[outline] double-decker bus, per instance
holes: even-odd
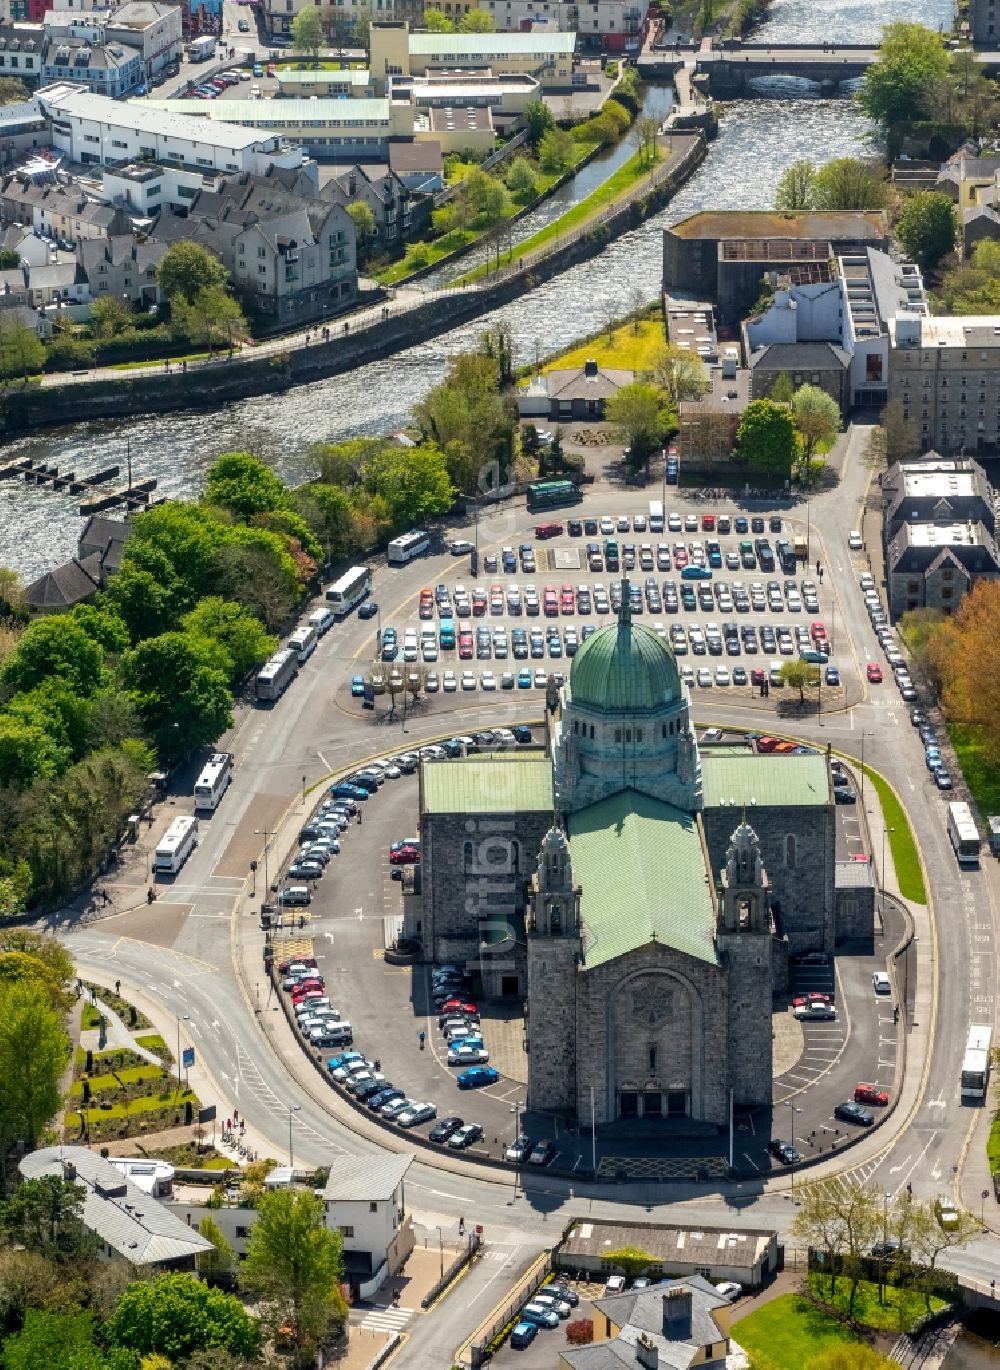
[[[984,1099],[986,1095],[991,1065],[991,1047],[992,1031],[989,1026],[980,1025],[970,1027],[961,1073],[961,1096],[963,1100],[975,1101]]]
[[[341,619],[348,614],[371,593],[372,581],[370,569],[362,566],[356,566],[351,568],[326,589],[326,599],[330,603],[336,618]]]
[[[414,530],[390,541],[387,548],[387,557],[389,565],[402,565],[427,552],[430,546],[430,534],[425,530]]]
[[[153,869],[158,872],[173,873],[179,871],[190,853],[197,844],[198,820],[193,816],[181,816],[174,819],[160,841],[156,848],[153,861]]]
[[[212,754],[194,785],[194,807],[196,811],[215,811],[231,781],[233,772],[233,754],[225,752]]]
[[[947,830],[959,865],[979,866],[981,842],[979,833],[969,805],[964,802],[953,802],[948,804]]]
[[[527,490],[527,512],[534,513],[558,507],[579,503],[582,497],[579,487],[572,481],[565,479],[529,482]]]

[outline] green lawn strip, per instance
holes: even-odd
[[[883,819],[889,830],[889,842],[898,884],[903,897],[913,902],[926,904],[926,891],[917,848],[907,815],[894,791],[879,773],[865,765],[865,774],[875,787],[882,807]]]
[[[987,1143],[987,1151],[990,1174],[1000,1170],[1000,1110],[994,1116]]]
[[[126,369],[160,367],[166,363],[177,364],[187,361],[199,361],[208,359],[215,354],[200,352],[198,353],[170,356],[165,358],[125,361],[102,366],[101,369],[122,370]]]
[[[877,1283],[862,1281],[858,1286],[854,1299],[853,1317],[859,1324],[876,1330],[896,1333],[908,1330],[928,1312],[936,1312],[945,1307],[944,1301],[932,1295],[928,1311],[926,1297],[919,1291],[887,1285],[884,1290],[883,1302],[879,1303],[879,1287]],[[848,1316],[850,1300],[850,1282],[842,1277],[838,1278],[835,1292],[831,1297],[829,1276],[813,1272],[809,1277],[809,1284],[815,1295],[843,1315]]]
[[[91,1051],[92,1074],[103,1074],[101,1067],[108,1065],[119,1072],[143,1065],[155,1071],[159,1068],[149,1063],[138,1053],[127,1048],[110,1048],[103,1051]],[[74,1058],[74,1064],[78,1073],[86,1073],[88,1051],[81,1047],[77,1047]]]
[[[101,1021],[102,1015],[99,1009],[91,1003],[85,1004],[82,1012],[81,1025],[82,1030],[91,1030],[99,1027]]]
[[[134,1039],[137,1045],[169,1060],[174,1059],[164,1039],[158,1033],[148,1033],[141,1035],[136,1035]]]
[[[91,1077],[89,1081],[92,1094],[117,1090],[129,1085],[167,1078],[164,1071],[159,1067],[148,1064],[128,1068]],[[82,1094],[83,1082],[78,1080],[71,1086],[70,1096],[78,1096]]]
[[[733,1338],[753,1357],[758,1354],[775,1370],[801,1370],[804,1364],[833,1346],[860,1341],[859,1337],[838,1320],[799,1295],[791,1294],[778,1297],[733,1324],[731,1331]]]
[[[984,820],[987,815],[1000,813],[1000,769],[990,758],[982,743],[980,733],[976,728],[958,724],[951,724],[948,729],[963,775],[978,809]]]
[[[629,191],[655,168],[648,167],[645,157],[638,152],[597,188],[558,218],[530,237],[517,244],[515,250],[518,256],[530,254],[547,243],[564,236],[590,218],[612,206],[613,201]],[[483,264],[449,284],[457,286],[472,282],[487,274]]]
[[[192,1092],[181,1090],[164,1099],[157,1095],[145,1095],[127,1102],[113,1104],[110,1109],[98,1107],[83,1110],[90,1124],[99,1123],[103,1120],[116,1119],[160,1112],[167,1113],[183,1113],[183,1105],[190,1100],[193,1107],[197,1107],[197,1098]],[[66,1128],[79,1127],[80,1110],[74,1110],[66,1113]],[[165,1122],[165,1126],[173,1125]]]

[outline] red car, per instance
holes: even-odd
[[[758,687],[764,684],[766,677],[766,672],[760,668],[753,668],[750,673],[751,684]]]
[[[702,531],[714,531],[716,524],[715,516],[712,514],[704,514],[702,517]]]
[[[419,848],[410,845],[406,845],[390,852],[389,859],[391,865],[403,865],[416,864],[420,862],[421,856]]]
[[[792,1001],[793,1007],[798,1007],[812,1003],[831,1004],[834,1002],[833,996],[829,994],[817,992],[812,992],[794,997]]]
[[[827,641],[827,632],[824,625],[821,621],[814,621],[811,626],[811,636],[814,642],[818,643]]]
[[[291,997],[294,1002],[298,1002],[304,998],[309,994],[322,994],[325,988],[325,982],[321,979],[300,982],[291,991]]]
[[[676,569],[682,569],[688,565],[688,555],[686,550],[682,548],[675,548],[674,553],[674,564]]]
[[[867,674],[867,678],[870,683],[882,683],[883,675],[881,668],[876,662],[868,662],[866,670]]]
[[[454,1014],[457,1015],[476,1015],[478,1012],[476,1005],[470,1002],[466,1002],[459,999],[452,998],[448,1000],[440,1007],[439,1012],[442,1015]]]
[[[536,540],[544,540],[562,535],[564,531],[563,527],[560,523],[550,522],[536,526],[535,531]]]
[[[859,1083],[856,1087],[854,1093],[854,1100],[859,1103],[872,1104],[886,1106],[889,1101],[888,1091],[880,1088],[875,1084],[869,1083]]]

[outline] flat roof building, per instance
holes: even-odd
[[[377,91],[384,94],[391,76],[423,75],[434,69],[489,69],[501,75],[519,73],[535,76],[544,90],[571,89],[573,84],[573,62],[576,44],[576,33],[534,31],[529,33],[447,34],[410,31],[405,21],[391,24],[373,23],[371,27],[371,70]]]
[[[889,324],[889,399],[900,402],[904,416],[917,427],[921,446],[946,456],[961,452],[995,454],[1000,448],[1000,315],[929,317],[902,311]]]

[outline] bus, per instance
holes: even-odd
[[[153,868],[155,872],[174,873],[178,872],[191,852],[197,844],[198,820],[193,816],[181,816],[174,819],[156,848],[153,860]]]
[[[662,501],[649,501],[649,507],[648,526],[651,533],[664,531],[664,513]]]
[[[430,534],[425,530],[414,530],[390,541],[387,550],[388,564],[393,565],[402,565],[427,552],[430,547]]]
[[[194,807],[196,812],[203,810],[214,811],[220,802],[232,779],[234,758],[231,753],[221,752],[211,756],[197,779],[194,789]]]
[[[296,653],[300,665],[304,665],[315,649],[318,641],[318,631],[310,622],[299,625],[290,637],[287,645],[289,649]]]
[[[979,833],[969,805],[964,802],[950,802],[948,807],[947,830],[959,865],[978,866],[980,861],[980,851],[981,843]]]
[[[529,482],[527,489],[527,512],[533,513],[581,502],[582,496],[579,487],[572,481],[564,479]]]
[[[298,654],[287,647],[276,652],[265,664],[257,675],[255,683],[255,693],[258,700],[265,701],[273,701],[278,699],[297,674],[299,666]]]
[[[340,619],[346,616],[362,601],[371,594],[372,580],[369,568],[362,566],[356,566],[351,568],[326,589],[326,599],[331,603],[335,618]]]
[[[961,1096],[963,1101],[972,1101],[983,1100],[986,1096],[991,1064],[991,1045],[992,1031],[989,1026],[980,1025],[970,1027],[963,1063],[961,1077]]]

